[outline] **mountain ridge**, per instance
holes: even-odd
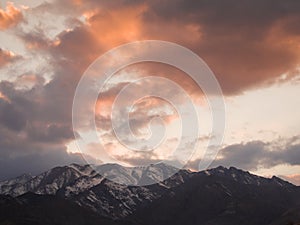
[[[163,164],[155,165],[133,169],[114,164],[103,165],[99,167],[94,167],[87,165],[72,164],[68,166],[56,167],[36,176],[23,175],[11,180],[0,182],[0,194],[13,196],[13,199],[19,199],[23,195],[30,192],[43,196],[53,196],[73,203],[100,216],[114,220],[128,219],[142,225],[179,224],[185,220],[193,224],[224,224],[220,221],[226,221],[230,224],[241,224],[241,218],[246,218],[256,224],[268,225],[275,218],[289,210],[293,214],[293,218],[297,218],[294,208],[298,207],[296,200],[300,200],[300,188],[275,176],[271,178],[261,177],[233,167],[227,168],[221,166],[203,171],[195,172],[184,170],[180,170],[164,181],[159,180],[164,177],[168,177],[176,169]],[[139,184],[139,180],[144,178],[158,181],[157,183],[146,186],[126,186],[109,180],[117,175],[121,179]],[[254,221],[255,216],[250,217],[247,213],[247,207],[261,218],[263,214],[266,219]],[[157,215],[155,220],[146,216],[150,213]],[[104,176],[98,173],[94,168],[102,169]],[[205,207],[196,203],[199,201],[205,203]],[[194,220],[187,219],[193,214]],[[160,216],[162,211],[167,216]],[[272,206],[274,210],[267,210]],[[196,215],[200,214],[201,218]]]

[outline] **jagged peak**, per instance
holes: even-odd
[[[294,186],[296,186],[278,177],[274,176],[272,178],[268,178],[251,173],[248,171],[243,170],[232,166],[230,167],[219,166],[214,168],[213,168],[203,171],[206,175],[210,176],[213,175],[225,177],[235,180],[237,182],[247,184],[261,185],[270,183],[271,182],[275,183],[276,185],[289,187]]]
[[[283,185],[295,186],[295,185],[291,183],[276,176],[272,176],[271,180],[272,180],[280,185],[284,186]]]

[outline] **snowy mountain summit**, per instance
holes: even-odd
[[[28,174],[25,174],[16,178],[1,182],[0,183],[0,193],[16,196],[29,192],[33,192],[37,194],[48,194],[53,195],[62,190],[66,196],[79,193],[97,185],[103,182],[115,183],[123,185],[140,186],[145,186],[148,184],[158,183],[165,180],[176,173],[178,169],[161,163],[143,167],[124,167],[117,164],[106,164],[98,166],[84,165],[72,164],[68,166],[56,167],[37,176],[32,176]]]
[[[115,219],[126,218],[145,207],[156,202],[162,201],[159,205],[164,205],[165,201],[160,200],[165,198],[173,201],[182,196],[190,199],[189,195],[185,197],[185,193],[191,192],[191,187],[198,187],[194,191],[199,194],[208,192],[207,197],[211,196],[223,196],[229,200],[228,204],[233,204],[230,199],[240,194],[249,192],[249,196],[256,196],[257,193],[252,194],[253,190],[273,189],[291,192],[297,187],[276,177],[271,179],[260,177],[232,167],[228,169],[223,167],[208,170],[199,172],[193,172],[186,170],[181,170],[165,164],[160,163],[143,167],[130,168],[121,166],[116,164],[108,164],[97,166],[71,164],[70,166],[57,167],[36,176],[24,175],[18,177],[7,181],[0,182],[0,194],[15,197],[21,196],[29,192],[41,195],[50,195],[60,197],[67,200],[89,209],[102,216],[109,217]],[[206,195],[201,194],[202,198],[206,201]],[[142,186],[142,184],[151,184],[153,185]],[[134,184],[130,186],[124,184]]]
[[[161,196],[164,191],[169,188],[184,182],[185,178],[190,172],[184,171],[180,171],[178,174],[174,175],[175,179],[173,182],[171,177],[169,182],[161,182],[176,173],[178,169],[161,163],[161,164],[150,165],[146,167],[138,167],[130,168],[121,166],[117,164],[106,164],[98,166],[82,165],[72,164],[68,166],[57,167],[36,176],[25,175],[6,181],[0,182],[0,194],[16,197],[29,192],[42,195],[57,195],[73,201],[82,206],[86,206],[103,215],[111,217],[122,217],[131,213],[140,205],[146,202],[150,202]],[[141,186],[149,183],[159,187],[155,191],[152,186]],[[128,187],[126,184],[134,184]]]

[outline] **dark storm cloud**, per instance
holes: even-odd
[[[63,165],[68,164],[74,161],[79,162],[80,157],[67,153],[65,145],[69,142],[74,139],[73,133],[70,120],[65,119],[70,117],[63,114],[64,108],[58,100],[56,103],[55,99],[48,98],[46,90],[44,86],[35,85],[32,89],[16,89],[13,83],[2,81],[0,84],[0,91],[4,97],[0,98],[0,152],[1,158],[0,179],[27,172],[37,173],[57,165]]]
[[[229,0],[225,1],[217,0],[192,0],[186,1],[182,0],[166,1],[155,1],[149,1],[152,11],[161,16],[167,19],[183,16],[189,15],[185,18],[189,19],[194,18],[197,22],[199,18],[203,18],[204,23],[215,24],[230,24],[235,25],[248,23],[247,24],[257,25],[260,22],[259,26],[268,25],[277,19],[288,14],[293,15],[297,14],[300,9],[299,2],[290,0],[286,1],[276,0]],[[190,15],[194,15],[193,17],[189,17]]]
[[[219,165],[228,166],[226,167],[233,166],[247,170],[252,170],[262,166],[266,168],[269,168],[279,163],[283,163],[283,160],[279,158],[283,154],[278,151],[271,152],[268,148],[268,144],[261,141],[254,141],[249,143],[241,144],[231,145],[220,150],[219,155],[221,158],[214,161],[213,166]]]
[[[95,57],[95,52],[99,55],[110,48],[126,42],[144,39],[160,39],[168,41],[173,41],[188,47],[205,60],[215,73],[223,89],[226,94],[238,94],[245,90],[276,82],[282,74],[287,73],[292,77],[300,59],[299,47],[298,43],[300,39],[298,21],[300,21],[300,2],[291,0],[284,1],[256,0],[252,1],[246,0],[239,1],[233,0],[225,1],[215,0],[211,1],[203,0],[197,0],[186,1],[182,0],[150,1],[124,1],[108,2],[90,0],[86,2],[78,1],[73,2],[74,7],[83,9],[81,13],[90,13],[87,19],[89,26],[82,24],[75,29],[61,34],[58,38],[63,42],[55,48],[59,53],[64,55],[68,59],[74,59],[81,58],[81,60],[91,62]],[[61,1],[53,4],[63,5],[67,3],[72,6],[72,1]],[[128,33],[137,33],[128,39]],[[76,63],[83,64],[78,59]]]
[[[57,165],[65,165],[73,162],[84,163],[80,155],[72,154],[67,153],[66,146],[70,141],[74,140],[74,136],[72,128],[72,102],[76,86],[83,72],[93,59],[96,51],[98,57],[99,50],[95,47],[93,37],[84,27],[77,27],[72,30],[63,32],[58,36],[59,42],[59,46],[45,36],[45,30],[36,27],[33,32],[25,32],[20,28],[16,32],[24,42],[29,51],[34,54],[39,54],[48,59],[48,67],[38,72],[42,73],[30,77],[38,80],[31,82],[33,87],[27,88],[18,88],[23,83],[18,78],[16,82],[0,81],[0,142],[1,170],[0,179],[17,175],[26,172],[38,173]],[[50,81],[46,82],[38,77],[43,77],[45,71],[52,74]],[[21,70],[20,75],[24,81],[24,76],[21,75],[27,72]]]
[[[300,144],[296,144],[298,145],[293,145],[288,147],[286,150],[286,152],[283,152],[281,155],[281,160],[284,162],[286,162],[291,165],[300,165]]]
[[[300,150],[299,137],[295,137],[286,140],[280,139],[273,142],[254,141],[245,143],[230,145],[220,150],[217,159],[215,159],[211,165],[211,167],[215,167],[221,165],[227,167],[233,166],[239,168],[246,170],[255,170],[259,168],[271,168],[274,166],[283,164],[288,165],[295,166],[300,165]],[[197,167],[199,160],[191,161],[188,166],[195,169],[199,169]],[[298,140],[295,143],[295,138]],[[286,144],[279,144],[280,142]]]
[[[7,127],[7,128],[18,131],[24,128],[26,124],[26,119],[21,110],[15,105],[13,105],[4,100],[0,99],[0,123]]]
[[[227,1],[213,0],[213,1],[201,0],[189,1],[178,0],[174,1],[164,1],[160,3],[156,1],[149,1],[150,9],[144,14],[145,26],[145,31],[149,37],[153,36],[167,40],[174,40],[184,45],[189,47],[201,56],[214,71],[225,93],[230,94],[236,94],[248,88],[252,88],[272,82],[279,76],[285,73],[291,72],[296,69],[299,63],[299,27],[295,21],[300,21],[300,2],[291,0],[285,1],[256,0],[252,1],[244,0],[240,1],[232,0]],[[176,39],[183,30],[177,29],[177,35],[171,35],[171,31],[168,32],[167,26],[172,27],[172,25],[183,28],[185,24],[196,27],[200,36],[198,40],[194,42],[184,39]],[[152,26],[153,23],[160,24],[162,26]],[[169,21],[165,25],[164,21]],[[191,32],[190,35],[196,35]]]
[[[72,30],[62,32],[59,36],[59,45],[56,45],[50,40],[45,37],[44,29],[35,29],[34,32],[23,33],[20,37],[31,52],[40,54],[44,57],[48,59],[48,67],[35,76],[29,77],[34,80],[31,88],[18,88],[22,84],[21,77],[24,81],[24,71],[21,71],[19,78],[16,82],[0,81],[0,150],[1,168],[0,179],[18,175],[25,172],[38,173],[57,165],[65,165],[74,162],[81,163],[85,163],[81,155],[68,153],[65,146],[74,139],[72,127],[72,103],[76,86],[83,72],[96,55],[98,56],[99,51],[95,46],[91,34],[87,31],[85,27],[77,27]],[[51,80],[47,82],[42,78],[45,71],[52,74]],[[21,31],[18,28],[17,34]],[[82,43],[88,43],[83,46]]]
[[[64,125],[50,124],[52,125],[46,126],[48,127],[41,126],[40,129],[37,127],[33,127],[33,129],[29,128],[28,130],[28,134],[31,139],[31,140],[39,142],[63,142],[67,140],[72,140],[74,137],[73,131],[71,127]]]
[[[37,175],[42,172],[50,169],[56,166],[62,166],[74,163],[83,164],[87,164],[80,154],[72,154],[68,153],[63,149],[50,149],[46,152],[40,153],[27,154],[22,156],[14,157],[0,157],[0,180],[3,180],[16,177],[21,175],[25,173],[29,173],[33,175]]]
[[[32,31],[29,33],[25,33],[21,28],[18,32],[18,37],[20,37],[24,42],[27,46],[28,48],[35,49],[46,49],[51,44],[51,40],[48,39],[44,33],[43,29],[41,28],[34,28],[36,29]]]
[[[84,43],[89,47],[92,43],[97,49],[100,41],[103,49],[107,50],[120,44],[132,41],[148,39],[157,39],[176,42],[191,49],[206,61],[216,74],[225,94],[238,94],[250,88],[255,88],[275,82],[283,73],[289,73],[291,78],[300,61],[299,44],[300,36],[299,32],[300,10],[300,2],[291,0],[284,1],[278,0],[273,1],[269,0],[244,0],[240,1],[234,0],[223,1],[219,0],[192,0],[188,1],[180,0],[171,0],[159,1],[155,0],[135,1],[98,1],[90,0],[82,2],[73,0],[73,7],[81,8],[83,13],[89,13],[87,20],[90,27],[77,34],[69,34],[72,38],[69,45],[74,47],[77,42]],[[75,46],[73,56],[77,55],[78,47],[84,48],[84,46]],[[72,1],[61,1],[61,5],[67,4],[72,5]],[[80,40],[85,34],[93,38]],[[87,50],[86,54],[90,54]]]

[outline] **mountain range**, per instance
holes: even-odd
[[[199,172],[194,172],[187,170],[179,170],[176,174],[177,168],[161,163],[145,167],[129,168],[114,164],[104,164],[96,168],[89,165],[80,165],[74,164],[67,166],[57,167],[36,176],[25,174],[16,178],[0,182],[0,225],[48,225],[84,224],[149,225],[228,225],[285,225],[300,224],[300,187],[296,186],[277,177],[267,178],[257,176],[233,167],[227,168],[221,167]],[[144,183],[156,183],[148,186],[138,186]],[[126,186],[127,183],[134,184],[134,186]]]

